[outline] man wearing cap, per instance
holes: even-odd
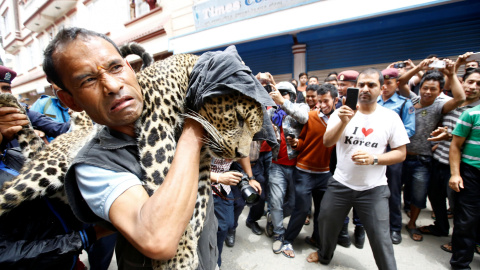
[[[398,69],[394,68],[388,68],[382,71],[382,74],[384,78],[381,95],[377,99],[378,104],[394,111],[399,115],[404,125],[409,138],[415,133],[415,110],[410,100],[396,93],[397,87],[397,79],[399,75]],[[402,184],[401,180],[402,168],[402,163],[387,165],[386,176],[391,194],[389,199],[390,219],[390,234],[393,244],[399,244],[402,240],[400,231],[402,227],[401,204],[401,188]]]
[[[15,138],[16,134],[21,128],[17,121],[30,121],[37,132],[41,137],[46,135],[50,137],[55,137],[68,131],[70,123],[59,123],[40,113],[32,111],[27,109],[27,116],[21,113],[17,108],[9,107],[2,107],[0,110],[0,131],[3,135],[4,141],[3,139],[4,148],[7,149],[15,147],[18,147],[18,143]],[[4,66],[0,66],[0,83],[1,93],[11,93],[11,82],[17,76],[16,72]]]
[[[287,138],[298,138],[303,126],[308,120],[309,106],[305,103],[293,103],[296,97],[295,87],[289,82],[285,81],[277,84],[269,94],[278,106],[277,110],[272,108],[268,110],[269,116],[273,123],[274,127],[280,146],[272,149],[272,156],[273,158],[269,173],[269,181],[268,185],[269,191],[268,201],[270,208],[270,212],[267,216],[267,222],[266,233],[269,237],[270,228],[273,226],[274,241],[272,246],[273,252],[277,254],[281,252],[285,230],[283,223],[284,217],[289,216],[293,210],[295,199],[295,192],[293,178],[293,173],[296,163],[296,157],[299,153],[293,149],[291,145],[287,143]],[[289,204],[284,204],[285,197]],[[287,187],[290,192],[287,194]]]
[[[355,87],[357,78],[359,73],[357,71],[353,70],[345,70],[347,71],[342,71],[338,76],[337,78],[338,82],[338,87],[339,99],[336,105],[336,109],[337,109],[342,106],[342,98],[347,96],[347,89],[350,87]]]

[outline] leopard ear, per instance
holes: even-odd
[[[61,102],[71,109],[75,111],[79,112],[83,111],[83,108],[82,108],[76,104],[74,99],[72,95],[69,92],[62,89],[58,89],[56,93]]]

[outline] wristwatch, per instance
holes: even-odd
[[[253,176],[249,176],[248,179],[250,180],[254,180],[256,178]]]
[[[378,157],[375,155],[373,155],[373,164],[371,165],[378,165]]]

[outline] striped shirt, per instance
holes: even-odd
[[[465,111],[460,117],[456,126],[452,134],[458,136],[466,138],[462,152],[462,156],[461,161],[465,163],[480,169],[480,105]]]
[[[462,113],[467,110],[472,108],[480,104],[480,100],[462,107],[459,107],[445,115],[443,118],[442,125],[440,126],[445,127],[445,125],[448,129],[448,133],[452,133],[453,129],[455,128],[457,121]],[[433,157],[442,164],[449,165],[449,150],[451,141],[442,141],[438,143],[438,147],[433,154]]]

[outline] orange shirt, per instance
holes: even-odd
[[[324,172],[329,171],[330,156],[332,151],[335,146],[329,147],[325,147],[323,143],[323,137],[326,131],[327,124],[324,119],[320,118],[317,111],[310,111],[308,121],[304,126],[299,136],[299,141],[295,149],[301,153],[297,157],[297,162],[296,166],[301,169],[317,172]]]

